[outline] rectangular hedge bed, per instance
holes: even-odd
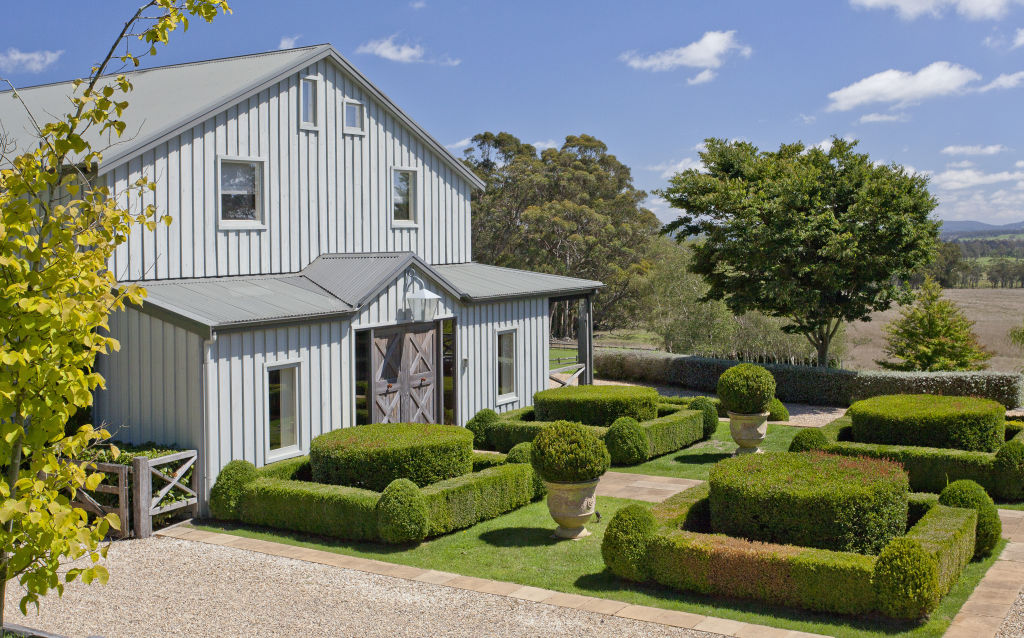
[[[703,417],[700,411],[687,410],[685,406],[659,402],[656,406],[657,414],[655,418],[639,422],[646,432],[649,440],[648,459],[663,455],[686,447],[701,440],[703,436]],[[530,407],[502,413],[496,422],[486,424],[484,438],[488,449],[507,452],[518,443],[531,442],[543,428],[551,423],[547,421],[537,421],[535,409]],[[600,438],[604,437],[609,428],[601,426],[587,426]]]
[[[232,486],[236,499],[230,508],[221,508],[217,518],[250,524],[347,540],[390,542],[379,532],[387,509],[378,507],[383,493],[360,488],[312,482],[308,455],[229,475],[239,477]],[[437,536],[468,527],[518,508],[542,496],[541,486],[535,480],[532,467],[526,463],[506,463],[502,454],[473,454],[473,472],[418,488],[426,504],[426,537]],[[225,476],[226,467],[218,481]]]
[[[821,612],[854,615],[875,613],[898,618],[914,618],[930,612],[958,579],[974,553],[977,511],[941,506],[936,495],[911,494],[909,528],[904,537],[918,541],[927,553],[929,586],[939,596],[923,604],[921,600],[904,600],[885,587],[878,573],[879,556],[760,542],[710,532],[709,488],[706,484],[686,490],[653,507],[655,527],[645,538],[640,533],[627,542],[609,545],[610,526],[603,549],[606,564],[622,577],[641,582],[653,582],[682,591],[752,600]]]
[[[844,416],[819,429],[825,438],[825,444],[821,449],[826,452],[848,456],[863,456],[897,461],[903,465],[909,476],[911,489],[918,492],[940,493],[950,482],[967,479],[977,482],[995,499],[1008,502],[1024,500],[1024,424],[1007,420],[1005,427],[1005,443],[994,452],[969,451],[945,448],[853,442],[853,426],[850,416]]]

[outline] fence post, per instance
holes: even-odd
[[[135,536],[138,540],[152,536],[152,519],[151,515],[152,485],[150,459],[140,455],[133,458],[132,509]]]
[[[198,519],[200,514],[199,505],[199,482],[200,474],[198,458],[198,453],[196,453],[196,461],[192,468],[192,473],[190,482],[190,486],[194,493],[195,493],[196,503],[191,506],[191,510],[192,518]]]

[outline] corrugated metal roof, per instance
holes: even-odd
[[[246,276],[140,282],[149,292],[142,310],[167,317],[197,331],[208,333],[214,330],[322,318],[355,312],[410,268],[414,268],[452,295],[464,302],[496,300],[520,297],[559,296],[594,292],[603,286],[601,282],[471,263],[430,266],[411,252],[379,253],[326,254],[320,256],[299,273],[282,275]]]
[[[122,118],[126,124],[124,137],[99,136],[97,126],[85,134],[94,149],[102,149],[118,142],[105,153],[101,169],[110,168],[232,104],[265,88],[286,74],[294,72],[322,58],[328,57],[363,84],[364,88],[418,135],[435,151],[476,187],[484,188],[483,182],[464,164],[403,111],[328,43],[300,48],[267,52],[130,71],[126,73],[135,88],[127,98],[129,105]],[[71,81],[18,89],[19,93],[37,117],[57,116],[70,110],[69,96],[74,91]],[[34,148],[37,143],[30,120],[23,106],[11,96],[11,91],[1,91],[0,96],[0,119],[4,132],[22,152]]]
[[[592,292],[605,286],[602,282],[500,267],[472,262],[466,263],[434,266],[435,271],[460,291],[464,299],[475,301],[513,297],[545,296],[564,295]]]

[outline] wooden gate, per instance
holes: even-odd
[[[116,480],[114,484],[100,484],[95,488],[95,492],[115,495],[118,503],[114,506],[102,505],[86,489],[77,489],[71,504],[99,516],[103,516],[109,513],[116,513],[120,521],[121,530],[111,530],[112,534],[121,538],[129,538],[131,530],[129,523],[129,485],[128,476],[131,469],[127,466],[113,463],[95,462],[78,462],[82,464],[87,464],[92,471],[100,472]]]
[[[372,422],[379,423],[413,422],[428,423],[437,423],[438,412],[437,408],[439,343],[437,325],[427,325],[374,329],[371,335],[371,356]]]

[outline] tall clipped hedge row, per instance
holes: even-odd
[[[846,413],[851,419],[854,439],[860,442],[943,448],[993,452],[1005,443],[1005,408],[996,401],[969,397],[956,397],[920,394],[916,395],[882,395],[855,402]]]
[[[879,395],[898,394],[927,394],[982,397],[997,401],[1010,410],[1024,405],[1024,378],[1020,374],[992,372],[911,372],[859,371],[765,363],[763,367],[771,372],[777,383],[776,396],[783,401],[845,407],[857,400]],[[673,384],[703,392],[715,392],[719,376],[728,368],[738,365],[737,361],[680,355],[651,351],[600,348],[595,351],[595,374],[600,378]]]
[[[640,421],[648,420],[657,416],[658,393],[654,389],[640,386],[608,386],[580,385],[540,391],[534,394],[534,407],[537,420],[542,421],[570,420],[588,425],[607,427],[620,417],[630,417]]]

